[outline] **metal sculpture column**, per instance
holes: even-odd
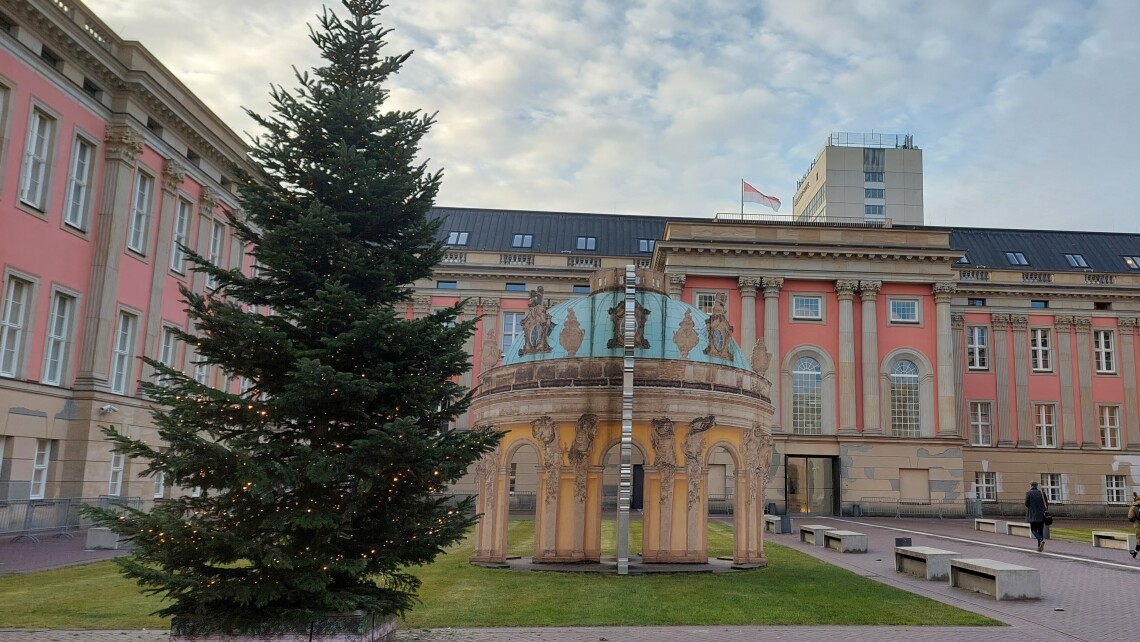
[[[624,354],[622,418],[622,428],[620,450],[620,471],[617,532],[617,571],[619,575],[627,575],[629,566],[629,516],[632,488],[632,477],[633,389],[634,359],[636,318],[636,274],[634,265],[627,265],[625,280],[625,313],[623,321]]]

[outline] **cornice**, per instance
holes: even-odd
[[[862,248],[843,246],[789,246],[761,247],[730,245],[706,245],[694,240],[686,239],[687,245],[674,247],[662,248],[672,254],[691,255],[728,255],[761,257],[768,256],[784,258],[827,258],[843,260],[875,260],[913,262],[925,262],[950,265],[956,262],[961,254],[946,250],[910,250],[903,248]]]

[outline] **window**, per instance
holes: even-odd
[[[211,226],[211,233],[208,256],[206,257],[210,264],[220,268],[224,267],[222,262],[225,233],[225,226],[222,222],[215,220]],[[218,280],[216,276],[209,274],[206,278],[206,288],[213,289],[218,286]]]
[[[1059,473],[1042,473],[1041,485],[1041,489],[1048,502],[1053,503],[1063,503],[1062,480],[1062,475]]]
[[[1123,259],[1128,268],[1134,270],[1140,270],[1140,256],[1124,256]]]
[[[654,251],[655,245],[655,239],[639,239],[639,251],[647,253]]]
[[[505,291],[524,292],[526,291],[526,287],[524,283],[506,283],[505,287]]]
[[[46,46],[41,45],[40,58],[53,68],[59,70],[61,66],[61,58]]]
[[[959,258],[956,262],[958,264],[963,265],[967,265],[971,262],[970,261],[968,257],[968,254],[963,254],[963,256]]]
[[[865,198],[883,199],[885,191],[884,189],[869,188],[865,188]]]
[[[128,248],[141,254],[145,253],[151,205],[151,195],[153,190],[154,178],[140,171],[136,176],[133,204],[128,239]]]
[[[969,406],[970,438],[971,445],[978,446],[992,446],[991,402],[971,402]]]
[[[865,172],[865,182],[870,183],[884,183],[884,172]]]
[[[1111,302],[1101,301],[1095,301],[1094,304],[1094,309],[1100,311],[1107,311],[1111,310]]]
[[[1099,411],[1100,437],[1101,447],[1105,449],[1120,449],[1121,445],[1120,437],[1119,406],[1100,406]]]
[[[969,326],[967,329],[967,361],[968,369],[973,370],[988,370],[988,340],[987,335],[988,329],[984,326]]]
[[[208,386],[210,378],[210,369],[208,364],[204,363],[195,363],[194,380],[201,385]]]
[[[818,296],[802,296],[796,295],[792,297],[792,318],[799,320],[822,320],[822,297]]]
[[[865,216],[884,216],[884,205],[868,205],[870,204],[864,206],[864,212]]]
[[[183,246],[189,247],[189,234],[192,206],[187,200],[179,199],[177,207],[172,240],[171,258],[170,269],[180,274],[185,274],[185,263],[186,255]]]
[[[1044,309],[1048,308],[1048,300],[1030,300],[1030,308],[1037,309]]]
[[[46,210],[46,204],[48,169],[56,121],[38,109],[33,109],[28,131],[28,136],[25,151],[19,197],[22,202],[41,211]]]
[[[892,434],[897,437],[920,437],[920,419],[919,374],[917,366],[911,361],[904,359],[895,363],[891,371],[890,380],[890,391]]]
[[[723,301],[727,309],[727,298],[726,293],[720,292],[698,292],[696,295],[696,307],[707,314],[712,314],[717,300],[718,295],[723,295]]]
[[[122,311],[119,316],[118,326],[112,360],[111,379],[111,391],[117,394],[129,394],[133,356],[135,329],[138,317]]]
[[[46,490],[46,485],[49,474],[50,459],[53,448],[53,441],[45,439],[37,439],[36,444],[36,451],[34,457],[30,492],[29,499],[44,499]]]
[[[163,328],[162,335],[159,358],[158,360],[164,365],[172,369],[176,369],[177,336],[172,328]],[[157,381],[159,385],[165,385],[169,383],[169,379],[163,376],[159,376]]]
[[[1127,503],[1128,498],[1126,490],[1127,488],[1125,475],[1108,475],[1105,477],[1106,499],[1107,503],[1122,504]]]
[[[510,466],[509,473],[509,493],[513,494],[516,490],[517,474],[518,467],[517,466],[517,462],[512,462]]]
[[[42,383],[50,385],[59,385],[66,369],[68,356],[71,342],[72,314],[75,298],[57,292],[53,297],[50,315],[47,339],[45,345],[44,367],[42,378]]]
[[[525,316],[525,312],[504,312],[502,316],[502,349],[504,353],[508,352],[516,337],[522,334],[523,330],[522,325],[522,321]]]
[[[590,294],[590,286],[588,285],[577,284],[572,286],[572,290],[573,294],[581,294],[586,295]]]
[[[111,496],[120,496],[121,494],[123,476],[125,460],[125,455],[117,453],[112,453],[111,457],[110,474],[107,494]]]
[[[1082,254],[1064,254],[1066,260],[1071,267],[1088,268],[1089,266]]]
[[[996,473],[992,472],[977,472],[975,475],[975,489],[977,498],[983,501],[996,501]]]
[[[1057,442],[1055,412],[1055,405],[1051,404],[1035,404],[1033,408],[1035,425],[1035,442],[1037,447],[1042,448],[1057,448]]]
[[[1032,371],[1041,372],[1051,371],[1050,329],[1045,328],[1032,328],[1030,337],[1031,357]]]
[[[919,303],[917,299],[891,299],[889,302],[890,321],[894,323],[919,323]]]
[[[8,282],[3,303],[3,316],[0,320],[0,376],[16,377],[20,367],[23,353],[24,333],[32,284],[12,277]]]
[[[795,362],[792,377],[792,425],[794,434],[806,434],[817,435],[822,434],[822,370],[818,361],[810,357],[801,357]]]
[[[89,207],[89,196],[93,170],[94,146],[82,138],[76,138],[72,153],[66,207],[64,214],[64,223],[79,230],[86,230]]]
[[[469,232],[463,231],[452,231],[448,233],[447,245],[464,246],[468,244]]]
[[[1097,330],[1093,332],[1096,372],[1102,374],[1109,374],[1115,372],[1113,333],[1111,330]]]
[[[162,499],[165,495],[165,471],[157,471],[154,475],[153,499]]]
[[[1007,259],[1010,265],[1019,266],[1026,266],[1030,264],[1022,252],[1006,252]]]
[[[986,307],[986,299],[982,298],[968,298],[967,303],[968,306],[977,307]]]
[[[457,281],[441,281],[436,281],[436,289],[457,289]]]
[[[512,247],[517,248],[531,248],[533,245],[533,234],[513,234]]]
[[[578,236],[576,242],[576,250],[584,250],[591,251],[596,250],[596,237],[590,237]]]

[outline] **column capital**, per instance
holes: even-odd
[[[838,295],[840,300],[851,300],[854,298],[854,294],[860,283],[856,280],[839,279],[835,283],[835,290]]]
[[[951,313],[951,328],[954,330],[963,330],[965,321],[964,314],[960,313]]]
[[[1010,315],[1010,321],[1013,331],[1018,332],[1026,332],[1028,329],[1028,315]]]
[[[784,283],[784,279],[781,277],[762,277],[762,285],[764,289],[764,294],[766,298],[773,298],[777,297]]]
[[[1117,321],[1120,332],[1130,334],[1136,331],[1140,326],[1140,318],[1132,317],[1120,317]]]
[[[686,279],[686,275],[684,274],[671,273],[668,276],[670,284],[676,286],[684,286]]]
[[[214,210],[220,202],[215,191],[209,185],[202,188],[199,199],[199,204],[200,214],[207,216],[212,216]]]
[[[1077,332],[1088,334],[1091,330],[1091,317],[1074,317],[1074,324]]]
[[[1010,323],[1010,315],[1002,313],[1003,314],[993,314],[991,317],[991,324],[995,331],[1007,331]]]
[[[144,147],[144,141],[142,135],[136,130],[128,125],[119,124],[108,126],[104,140],[104,152],[106,160],[115,160],[132,164],[142,152]]]
[[[183,165],[172,159],[164,159],[163,174],[163,184],[164,190],[171,192],[176,192],[181,185],[187,173],[187,169]]]
[[[1072,316],[1063,315],[1054,317],[1054,325],[1057,331],[1067,333],[1071,330],[1074,320]]]
[[[932,285],[932,290],[936,303],[950,303],[952,297],[956,291],[956,285],[952,282],[947,281],[945,282],[937,282]]]
[[[882,287],[882,281],[872,280],[862,280],[858,282],[862,301],[875,301]]]
[[[482,308],[482,314],[497,314],[500,309],[500,301],[496,299],[481,298],[479,302]]]
[[[755,296],[758,288],[762,286],[762,279],[759,277],[754,277],[742,276],[738,278],[738,285],[742,296]]]
[[[413,309],[413,314],[415,318],[420,318],[425,316],[430,312],[431,306],[431,298],[427,296],[412,297]]]

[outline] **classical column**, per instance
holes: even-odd
[[[857,430],[856,420],[855,351],[853,308],[854,293],[860,283],[854,280],[836,280],[835,288],[839,301],[839,363],[838,367],[839,385],[839,434],[855,434]]]
[[[1122,374],[1124,386],[1124,411],[1121,420],[1123,428],[1122,447],[1130,451],[1140,451],[1140,418],[1138,418],[1138,408],[1136,366],[1134,347],[1136,330],[1140,324],[1140,318],[1129,317],[1117,319],[1120,339],[1119,364]]]
[[[682,291],[686,281],[686,274],[668,274],[669,284],[669,297],[676,300],[681,300]]]
[[[780,403],[780,365],[783,357],[779,341],[779,295],[784,282],[784,278],[776,277],[764,277],[761,284],[764,289],[764,334],[765,346],[771,357],[765,376],[771,384],[770,398],[774,408],[772,432],[782,432],[783,428],[779,425],[781,416]]]
[[[119,280],[119,266],[123,255],[133,195],[132,187],[136,160],[144,148],[143,138],[136,130],[124,124],[108,126],[104,145],[105,165],[102,195],[93,236],[94,244],[86,317],[75,386],[77,390],[108,390],[107,370],[117,318],[117,291]]]
[[[187,173],[186,168],[175,161],[167,158],[164,163],[162,182],[162,199],[158,221],[158,235],[152,251],[153,258],[149,301],[145,326],[145,354],[151,356],[159,355],[161,350],[162,302],[166,275],[169,267],[173,238],[173,230],[178,204],[178,191]],[[144,363],[142,365],[141,380],[146,381],[152,378],[154,369]]]
[[[1100,448],[1095,406],[1093,401],[1092,388],[1092,364],[1091,329],[1091,317],[1074,317],[1074,325],[1076,330],[1077,344],[1078,385],[1080,402],[1082,442],[1080,448],[1089,449],[1096,449]]]
[[[965,424],[968,416],[968,410],[964,392],[965,350],[965,325],[964,314],[958,313],[951,313],[951,326],[953,349],[954,393],[954,402],[957,420]]]
[[[860,281],[862,324],[861,360],[863,389],[863,433],[875,435],[882,433],[879,387],[879,364],[877,308],[877,298],[882,285],[881,281],[865,281]]]
[[[1014,360],[1015,406],[1015,413],[1017,420],[1018,434],[1017,447],[1032,448],[1035,444],[1033,437],[1033,411],[1030,403],[1028,387],[1029,363],[1029,350],[1028,319],[1027,315],[1011,315],[1010,321],[1013,333]]]
[[[741,337],[740,346],[746,358],[750,358],[752,350],[756,343],[757,336],[756,327],[756,293],[761,284],[761,279],[757,277],[742,277],[738,279],[739,288],[741,295]]]
[[[1011,414],[1008,344],[1008,331],[1010,319],[1010,314],[993,314],[991,320],[993,335],[994,369],[997,389],[996,396],[996,402],[997,408],[992,420],[996,425],[998,437],[997,446],[1013,446],[1011,429],[1013,418]]]
[[[960,437],[957,421],[954,371],[956,362],[954,356],[950,304],[956,289],[953,282],[938,282],[933,284],[932,291],[936,306],[937,394],[938,420],[939,424],[937,435],[941,437]]]
[[[1072,378],[1072,336],[1071,332],[1073,320],[1072,316],[1055,316],[1054,323],[1058,354],[1058,366],[1059,371],[1062,397],[1060,401],[1061,406],[1060,419],[1060,440],[1063,448],[1076,448],[1078,444],[1077,435],[1075,429],[1075,410],[1076,402]]]

